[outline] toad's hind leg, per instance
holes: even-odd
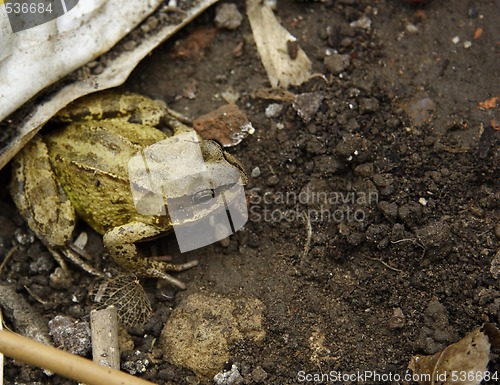
[[[88,272],[95,275],[103,275],[72,252],[69,247],[75,226],[76,218],[74,209],[68,197],[58,182],[50,162],[47,147],[41,137],[36,135],[13,160],[12,179],[10,190],[13,200],[30,228],[50,251],[65,273],[69,273],[66,264],[62,256],[65,256]]]
[[[157,278],[163,279],[180,288],[185,289],[185,284],[169,275],[164,271],[182,271],[195,266],[199,263],[195,260],[182,264],[174,264],[156,261],[139,256],[135,242],[143,241],[160,235],[161,231],[150,225],[140,222],[135,221],[114,228],[105,233],[103,238],[105,246],[115,260],[121,267],[134,273],[139,276]]]

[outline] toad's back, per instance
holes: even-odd
[[[51,133],[44,138],[49,150],[50,159],[58,179],[75,208],[79,216],[98,232],[104,233],[111,228],[124,224],[136,219],[138,215],[131,197],[128,175],[128,163],[131,157],[136,154],[143,148],[167,137],[164,133],[152,127],[130,123],[122,121],[105,120],[100,122],[90,121],[70,124],[69,126]],[[151,219],[141,217],[141,222],[147,222]]]

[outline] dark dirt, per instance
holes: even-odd
[[[237,343],[231,347],[231,358],[248,384],[301,384],[299,373],[358,372],[403,373],[412,354],[435,353],[485,321],[500,322],[500,291],[492,261],[498,258],[500,234],[498,203],[500,198],[498,133],[490,125],[498,127],[500,107],[479,110],[478,103],[499,95],[500,3],[495,0],[477,1],[465,0],[420,2],[414,6],[398,0],[341,0],[320,2],[278,2],[278,16],[312,60],[314,72],[326,74],[327,82],[317,77],[291,92],[320,92],[323,99],[316,114],[306,124],[286,102],[282,114],[268,119],[264,112],[272,101],[251,97],[255,90],[269,85],[254,44],[247,18],[236,31],[219,30],[206,47],[188,45],[189,54],[173,54],[197,28],[212,28],[215,11],[211,9],[176,37],[156,50],[139,65],[123,88],[167,101],[171,107],[193,118],[223,105],[222,92],[232,89],[240,94],[237,104],[246,112],[257,132],[229,151],[240,159],[250,174],[258,166],[261,175],[251,178],[246,188],[251,220],[224,245],[216,244],[188,254],[186,259],[199,258],[200,266],[179,275],[189,288],[174,295],[173,288],[144,283],[152,298],[155,315],[143,328],[132,329],[134,348],[121,356],[128,366],[154,354],[149,350],[174,306],[190,294],[201,291],[231,297],[256,296],[265,306],[265,343]],[[49,275],[56,265],[38,241],[16,252],[1,273],[2,281],[14,285],[47,320],[61,314],[87,321],[91,304],[87,294],[93,278],[74,267],[74,285],[57,291],[49,286]],[[154,360],[140,376],[159,384],[192,384],[198,382],[190,371],[171,365],[155,350]],[[26,229],[4,188],[1,192],[1,253],[5,254]],[[57,376],[47,378],[42,371],[7,359],[5,384],[71,383]],[[349,26],[364,15],[372,21],[369,30]],[[104,254],[98,236],[91,233],[91,244],[98,255]],[[175,253],[175,238],[171,236],[157,242]],[[324,57],[334,50],[349,57],[349,62]],[[500,371],[500,359],[493,353],[489,370]],[[310,244],[308,240],[308,225],[303,213],[310,219]],[[483,28],[482,35],[474,39],[476,29]],[[8,170],[0,175],[6,186]],[[239,57],[233,52],[244,44]],[[236,2],[241,12],[245,2]],[[341,74],[331,74],[341,66]]]

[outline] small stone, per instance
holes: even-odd
[[[398,307],[393,310],[393,313],[390,318],[388,322],[388,327],[392,330],[400,329],[404,326],[406,322],[406,318],[401,308]]]
[[[365,164],[361,164],[355,167],[354,172],[357,175],[363,177],[368,177],[372,176],[374,171],[374,167],[372,163],[363,163]]]
[[[308,140],[308,141],[306,145],[306,151],[309,153],[314,154],[316,155],[325,153],[325,146],[324,142],[320,139],[314,136]]]
[[[273,103],[269,105],[268,105],[265,111],[265,116],[268,118],[273,118],[278,117],[281,113],[283,109],[283,105],[277,103]]]
[[[99,64],[99,65],[95,67],[92,71],[93,74],[95,75],[99,75],[104,72],[105,68],[105,66],[101,64]]]
[[[334,74],[339,74],[347,70],[350,65],[350,59],[349,55],[345,54],[342,55],[337,53],[331,55],[324,58],[324,64],[327,70]]]
[[[254,178],[256,178],[260,176],[261,175],[261,171],[259,167],[255,167],[252,171],[251,173],[251,177]]]
[[[495,256],[491,262],[490,268],[490,272],[495,279],[496,279],[499,277],[500,273],[500,251],[497,251],[496,255]]]
[[[49,281],[49,285],[53,288],[58,290],[69,289],[72,285],[72,279],[70,274],[66,271],[59,267],[57,267],[54,272],[50,274]]]
[[[279,177],[276,175],[272,175],[266,179],[266,185],[270,186],[274,186],[278,184],[279,182]]]
[[[150,30],[154,30],[158,26],[159,22],[158,18],[154,16],[150,16],[147,20],[146,22],[150,29]]]
[[[216,10],[215,23],[218,28],[224,28],[230,30],[234,30],[238,28],[241,24],[243,17],[239,11],[236,5],[232,3],[223,3],[218,6]]]
[[[365,15],[363,15],[357,20],[350,23],[350,26],[354,28],[366,29],[366,30],[370,29],[371,25],[371,19]]]
[[[293,103],[293,107],[297,113],[303,120],[306,124],[315,116],[323,101],[324,95],[320,92],[309,92],[307,93],[303,93],[296,96]]]
[[[70,317],[58,315],[48,322],[49,330],[49,334],[52,336],[55,346],[64,350],[72,354],[85,356],[90,352],[91,348],[90,328],[88,323],[83,321],[78,321]]]
[[[415,34],[419,32],[419,31],[418,27],[414,24],[412,23],[408,23],[405,27],[406,31],[411,34]]]
[[[123,352],[122,355],[121,369],[133,375],[144,373],[147,371],[147,367],[149,366],[151,362],[148,355],[138,350]]]
[[[244,382],[244,380],[239,371],[237,366],[233,364],[230,370],[217,373],[214,377],[213,379],[215,384],[218,385],[235,385],[240,384]]]
[[[379,107],[379,103],[377,99],[373,98],[363,98],[359,100],[359,111],[364,114],[368,113],[372,113],[378,111]]]
[[[136,41],[132,40],[128,40],[123,46],[123,48],[127,51],[131,51],[135,49],[137,45]]]
[[[32,244],[35,240],[34,234],[30,231],[25,232],[21,229],[17,229],[15,232],[15,241],[19,244],[24,246]]]
[[[260,366],[257,366],[251,373],[252,380],[257,383],[262,383],[267,379],[268,375],[266,371]]]
[[[388,187],[392,185],[394,181],[393,175],[389,174],[375,174],[372,178],[372,179],[374,183],[377,187]]]

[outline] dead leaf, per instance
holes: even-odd
[[[411,357],[408,368],[413,371],[414,378],[419,380],[417,382],[422,385],[479,385],[487,372],[487,366],[489,361],[490,345],[489,338],[485,333],[483,327],[478,327],[468,334],[461,340],[447,347],[443,350],[431,356],[427,356],[419,355]]]
[[[311,77],[311,62],[303,50],[295,42],[298,40],[292,35],[279,23],[270,7],[265,4],[261,5],[259,0],[247,0],[247,13],[257,47],[258,51],[272,87],[281,87],[286,88],[290,85],[300,85]],[[293,53],[288,49],[293,44]]]

